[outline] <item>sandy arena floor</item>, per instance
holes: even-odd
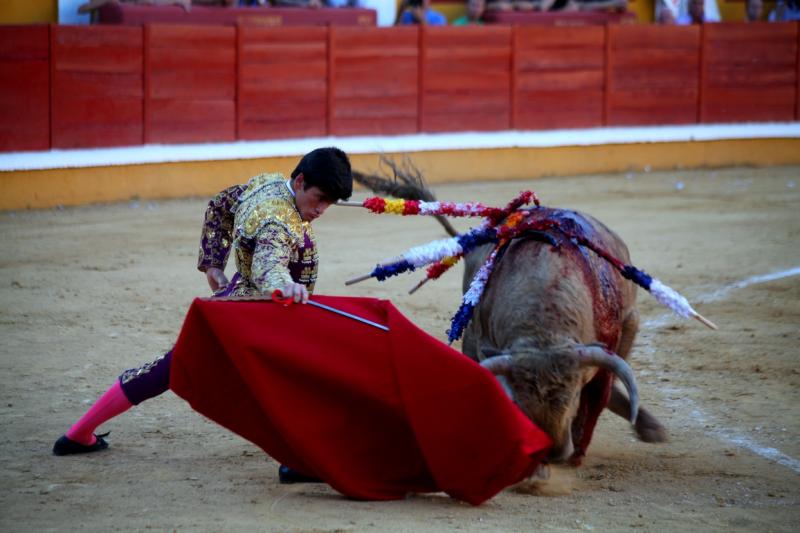
[[[208,293],[204,277],[194,269],[205,199],[157,202],[138,201],[73,209],[0,213],[0,366],[0,531],[86,530],[273,531],[657,531],[798,531],[800,511],[800,167],[635,173],[437,187],[440,199],[479,200],[500,206],[525,187],[536,190],[544,204],[579,209],[597,216],[627,240],[635,264],[686,295],[698,310],[721,326],[718,333],[674,317],[641,291],[642,328],[631,357],[644,401],[669,429],[671,442],[658,446],[639,443],[621,418],[603,414],[583,468],[557,470],[548,485],[537,493],[509,489],[477,508],[438,494],[413,496],[391,503],[349,501],[324,485],[282,486],[277,483],[277,465],[258,448],[199,416],[170,392],[109,423],[111,450],[90,456],[52,457],[51,444],[123,370],[149,360],[172,344],[192,297]],[[345,287],[342,282],[409,247],[445,235],[433,220],[375,216],[352,208],[333,208],[316,224],[322,259],[318,293],[387,297],[428,332],[441,339],[460,298],[461,268],[410,297],[406,293],[419,276]]]

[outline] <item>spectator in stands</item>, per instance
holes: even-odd
[[[514,7],[511,0],[486,0],[486,11],[510,11],[514,9]]]
[[[452,25],[456,26],[471,25],[482,25],[483,23],[482,17],[486,9],[486,0],[468,0],[467,7],[467,13],[453,21]]]
[[[310,8],[319,8],[324,6],[323,0],[273,0],[273,5],[277,7],[287,7]]]
[[[664,24],[677,24],[681,25],[698,24],[708,22],[720,22],[720,17],[719,10],[716,0],[657,0],[655,7],[655,17],[658,22]]]
[[[763,4],[762,0],[746,0],[745,20],[749,22],[758,21],[761,19],[762,14]]]
[[[800,0],[777,0],[774,9],[769,16],[769,21],[775,22],[800,20]]]
[[[177,5],[182,7],[187,11],[191,11],[191,4],[200,5],[223,5],[228,6],[236,4],[236,0],[91,0],[78,8],[78,13],[91,13],[103,6],[107,4],[126,3],[148,5],[157,5],[161,6],[170,5]]]
[[[430,8],[430,0],[403,0],[399,10],[397,19],[395,25],[410,25],[417,24],[437,26],[446,25],[447,21],[444,15]]]

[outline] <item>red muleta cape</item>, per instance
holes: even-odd
[[[197,411],[252,442],[281,463],[307,474],[320,477],[342,494],[357,499],[382,500],[403,498],[407,493],[444,491],[453,497],[477,505],[532,473],[551,445],[549,437],[535,426],[508,398],[493,376],[478,364],[417,328],[388,301],[365,298],[314,296],[314,300],[389,326],[390,333],[309,305],[284,306],[273,302],[195,300],[190,308],[173,353],[170,387]]]

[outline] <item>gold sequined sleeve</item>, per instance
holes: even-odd
[[[242,194],[246,189],[246,185],[235,185],[219,193],[210,201],[206,210],[201,239],[198,262],[198,269],[204,272],[209,268],[214,267],[224,269],[231,248],[235,209]]]
[[[276,223],[265,224],[258,234],[252,259],[251,280],[260,293],[270,293],[276,289],[282,289],[293,282],[288,266],[296,252],[294,239],[283,225]]]

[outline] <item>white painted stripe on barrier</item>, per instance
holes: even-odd
[[[639,127],[616,127],[539,131],[470,132],[389,136],[324,137],[263,141],[240,141],[229,143],[219,143],[156,145],[29,152],[0,153],[0,171],[72,168],[157,163],[251,159],[271,157],[295,157],[322,146],[337,146],[350,154],[393,153],[407,153],[444,150],[518,148],[538,148],[600,145],[772,138],[800,138],[800,122],[783,123],[709,124]]]
[[[761,445],[746,435],[727,429],[717,429],[712,427],[711,418],[692,400],[686,397],[686,390],[673,387],[661,387],[660,391],[666,393],[665,397],[674,396],[680,400],[667,400],[680,402],[691,410],[693,419],[706,428],[705,431],[711,433],[719,439],[750,451],[767,459],[771,460],[800,474],[800,461],[787,455],[775,448]],[[694,301],[709,302],[721,300],[727,297],[731,291],[747,287],[751,285],[773,281],[793,276],[800,275],[800,267],[793,268],[763,275],[753,276],[725,286],[708,294],[697,297]],[[643,327],[647,329],[652,329],[663,326],[677,318],[671,314],[666,314],[644,322]],[[642,354],[650,358],[651,362],[655,362],[655,347],[645,345]]]

